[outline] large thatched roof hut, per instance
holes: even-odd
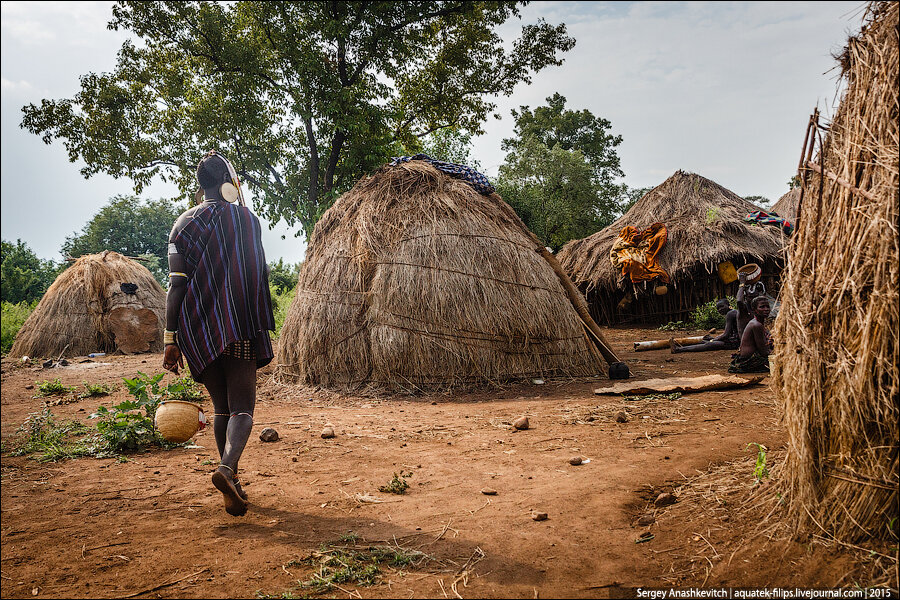
[[[812,161],[803,165],[800,174],[803,182],[802,213],[790,246],[780,316],[775,325],[776,352],[772,380],[789,435],[786,469],[789,509],[802,533],[822,532],[853,544],[876,536],[896,543],[898,532],[900,381],[900,244],[898,238],[900,171],[898,77],[900,73],[900,48],[898,44],[898,2],[870,3],[861,33],[850,39],[839,60],[846,89],[831,125],[822,124],[826,140]]]
[[[569,242],[558,254],[560,263],[573,280],[586,294],[593,318],[600,324],[636,322],[664,322],[685,318],[698,304],[736,293],[737,282],[725,284],[718,274],[719,264],[729,260],[736,268],[751,262],[762,265],[767,291],[772,294],[776,291],[782,263],[783,234],[776,227],[755,225],[744,221],[744,217],[759,208],[718,184],[697,174],[678,171],[644,196],[612,225],[586,238]],[[611,262],[610,252],[623,227],[630,226],[642,229],[656,222],[664,223],[668,231],[667,242],[655,258],[671,279],[666,295],[655,295],[652,286],[635,285],[621,275]]]
[[[796,221],[798,212],[801,189],[799,187],[795,187],[781,197],[772,207],[771,212],[775,213],[781,217],[793,223]]]
[[[82,256],[57,277],[19,331],[10,352],[12,356],[51,357],[84,355],[94,352],[124,352],[163,351],[162,334],[164,326],[166,293],[146,267],[116,252],[106,251],[102,253]]]
[[[453,178],[421,160],[386,167],[360,181],[324,214],[311,237],[293,301],[280,334],[277,358],[278,380],[346,389],[365,388],[381,391],[443,389],[531,377],[597,375],[604,363],[586,337],[584,327],[551,266],[537,253],[535,240],[512,209],[497,194],[482,195],[463,180]]]

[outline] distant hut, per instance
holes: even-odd
[[[775,295],[783,262],[781,254],[784,243],[783,233],[776,227],[755,225],[744,221],[744,217],[759,208],[718,184],[699,175],[679,171],[644,196],[612,225],[586,238],[569,242],[558,254],[559,261],[575,283],[585,292],[593,317],[598,323],[610,325],[629,322],[662,323],[686,318],[692,309],[702,303],[736,293],[737,282],[719,274],[720,266],[728,262],[736,269],[750,262],[759,264],[763,271],[763,281],[769,294]],[[655,258],[668,275],[670,282],[664,295],[656,295],[653,285],[634,284],[615,268],[610,258],[611,248],[625,226],[643,229],[658,221],[667,227],[667,241]],[[734,277],[733,269],[723,270],[729,272]]]
[[[779,216],[795,224],[797,216],[801,191],[800,187],[795,187],[781,197],[772,207],[771,212],[775,213]]]
[[[166,293],[146,267],[111,250],[102,253],[82,256],[60,274],[44,295],[17,335],[10,354],[14,356],[46,357],[75,356],[96,352],[125,352],[163,351],[162,334],[164,325]]]
[[[464,180],[453,178],[421,160],[386,166],[339,198],[318,222],[311,237],[293,301],[278,339],[277,380],[344,389],[364,388],[375,391],[409,391],[466,387],[533,377],[597,375],[605,363],[587,339],[584,328],[553,269],[535,249],[539,244],[515,213],[497,194],[482,195]]]
[[[879,537],[893,545],[895,570],[898,521],[900,386],[900,244],[897,233],[900,150],[898,79],[900,75],[900,48],[897,43],[900,6],[895,2],[869,3],[862,28],[839,57],[845,91],[832,122],[823,128],[825,139],[816,156],[800,170],[803,183],[802,213],[790,247],[782,299],[782,313],[775,325],[776,352],[773,362],[773,383],[788,433],[788,452],[785,467],[789,510],[800,533],[821,532],[850,544]]]

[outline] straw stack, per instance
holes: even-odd
[[[880,2],[868,5],[861,34],[851,38],[839,60],[847,86],[840,105],[814,161],[818,169],[807,167],[797,230],[791,245],[781,299],[783,307],[775,329],[777,353],[774,363],[774,383],[790,437],[786,469],[791,513],[800,532],[820,529],[847,543],[872,537],[889,538],[897,535],[898,495],[898,405],[900,353],[898,217],[898,3]]]
[[[366,388],[375,391],[411,391],[469,386],[532,377],[597,375],[604,362],[587,339],[580,320],[556,274],[538,252],[530,233],[512,209],[496,193],[486,196],[424,162],[416,161],[385,168],[360,181],[325,213],[314,229],[293,301],[279,338],[277,379],[344,389]]]
[[[10,353],[12,356],[51,357],[84,355],[93,352],[112,352],[119,350],[126,353],[163,350],[162,334],[164,325],[166,293],[146,267],[116,252],[106,251],[101,253],[82,256],[58,276],[20,329]]]

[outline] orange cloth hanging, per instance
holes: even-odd
[[[633,283],[658,279],[664,283],[669,283],[670,279],[665,270],[660,267],[656,260],[657,255],[666,243],[667,237],[667,227],[662,223],[655,223],[642,230],[630,226],[624,227],[615,241],[610,252],[610,259],[614,267],[618,268],[623,276],[628,276]]]

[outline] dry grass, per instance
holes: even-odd
[[[603,361],[585,336],[583,325],[552,268],[537,252],[530,233],[512,209],[495,194],[485,196],[423,162],[417,161],[382,169],[344,194],[316,225],[298,283],[296,296],[281,332],[277,361],[277,379],[335,388],[414,392],[425,389],[449,389],[531,377],[586,376],[599,374]]]
[[[722,261],[740,259],[738,263],[780,259],[784,241],[778,228],[755,226],[743,221],[743,217],[759,208],[716,183],[699,175],[679,171],[649,192],[612,225],[586,238],[569,242],[559,253],[558,259],[574,282],[588,291],[595,289],[616,289],[619,276],[610,259],[610,249],[624,226],[646,227],[655,222],[663,222],[668,228],[668,242],[656,257],[677,287],[680,279],[694,276],[698,267],[707,274],[715,274],[717,265]]]
[[[157,352],[163,350],[162,337],[165,314],[165,292],[146,267],[115,252],[107,251],[103,253],[83,256],[57,277],[20,330],[10,352],[11,356],[51,357],[84,355],[93,352],[112,352],[116,350],[116,340],[108,319],[110,312],[117,308],[151,309],[158,316],[159,334],[150,349]],[[136,294],[125,294],[119,286],[124,283],[137,284]]]
[[[775,338],[781,340],[774,362],[774,385],[789,434],[789,450],[785,472],[791,518],[798,531],[819,531],[848,544],[872,538],[896,540],[898,509],[898,398],[900,394],[898,292],[900,270],[898,244],[898,76],[898,3],[878,2],[869,5],[861,34],[851,39],[839,60],[848,86],[814,162],[833,175],[824,177],[811,170],[800,171],[804,182],[798,227],[791,244]],[[835,176],[849,183],[853,190],[835,181]]]
[[[772,207],[771,212],[777,213],[781,217],[793,223],[796,221],[798,210],[801,191],[800,187],[795,187],[781,197]]]

